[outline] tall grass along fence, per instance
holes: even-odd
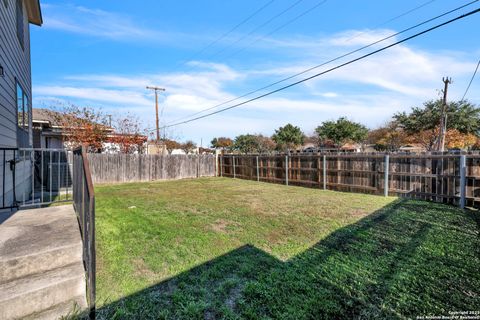
[[[270,155],[224,155],[219,158],[219,176],[318,188],[332,190],[404,197],[420,199],[457,205],[461,207],[469,206],[480,207],[480,154],[408,154],[354,154]]]
[[[143,182],[157,180],[165,180],[189,178],[193,178],[216,175],[215,155],[154,155],[122,154],[98,154],[90,153],[88,155],[93,183],[112,183],[135,182]]]

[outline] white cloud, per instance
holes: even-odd
[[[54,29],[73,33],[119,40],[123,40],[134,41],[144,39],[155,39],[159,40],[173,36],[168,34],[162,33],[136,24],[132,18],[126,15],[97,9],[92,9],[80,6],[68,5],[43,4],[42,6],[44,18],[44,28],[49,29]]]
[[[239,133],[252,132],[270,134],[276,126],[291,122],[309,131],[324,120],[346,116],[372,127],[383,123],[395,112],[405,110],[428,99],[436,98],[435,89],[441,88],[441,77],[449,75],[458,83],[467,82],[476,63],[457,52],[429,52],[404,45],[400,45],[384,52],[324,75],[299,86],[209,118],[178,127],[178,132],[188,138],[209,138],[214,135],[234,136]],[[225,64],[197,61],[189,62],[190,71],[159,74],[137,74],[129,75],[107,74],[73,75],[60,80],[68,85],[46,84],[34,87],[34,94],[44,96],[85,101],[122,112],[128,110],[139,114],[149,127],[153,127],[153,94],[145,89],[146,85],[166,86],[167,90],[160,103],[165,110],[164,121],[168,122],[231,99],[236,96],[306,69],[319,62],[313,60],[310,50],[297,50],[298,54],[295,61],[289,61],[288,64],[271,62],[266,66],[259,65],[245,70],[235,69]],[[350,31],[323,38],[315,43],[324,56],[335,56],[349,50],[348,38],[354,37],[358,46],[383,37],[390,31],[380,30],[364,32]],[[451,87],[451,99],[459,99],[464,86]],[[305,74],[302,78],[327,69],[323,67]],[[284,85],[299,79],[293,79]]]
[[[36,86],[34,89],[34,95],[41,95],[53,97],[60,97],[66,100],[66,98],[73,98],[88,101],[98,101],[113,105],[117,104],[126,105],[136,105],[143,106],[151,104],[141,93],[132,91],[107,89],[63,86]]]
[[[320,93],[320,96],[322,96],[326,98],[334,98],[338,97],[338,94],[334,92],[326,92],[324,93]]]
[[[350,47],[355,46],[362,47],[378,41],[384,38],[389,37],[397,32],[388,29],[382,30],[366,30],[350,30],[336,34],[331,38],[328,41],[329,44],[334,46],[341,47]],[[393,37],[381,42],[383,46],[393,43],[397,38]]]

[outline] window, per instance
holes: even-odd
[[[23,4],[23,0],[16,0],[16,15],[17,33],[17,37],[19,41],[22,48],[23,50],[24,48],[24,21]]]
[[[16,88],[17,92],[17,101],[18,127],[20,128],[28,131],[30,117],[30,106],[28,98],[20,84],[17,82]]]

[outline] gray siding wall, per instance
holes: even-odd
[[[4,77],[0,77],[0,147],[18,147],[17,138],[17,117],[16,94],[16,81],[22,85],[24,91],[28,97],[30,107],[32,105],[31,72],[30,49],[30,39],[29,26],[25,4],[23,5],[24,11],[24,46],[23,49],[17,37],[16,24],[16,0],[2,0],[0,3],[0,64],[4,69]],[[3,184],[3,179],[5,178],[5,182],[4,186],[0,185],[1,191],[0,196],[0,206],[3,202],[3,195],[5,192],[5,204],[10,206],[13,202],[13,180],[12,173],[8,164],[2,163],[0,166],[0,184]],[[29,162],[25,163],[22,160],[17,167],[16,181],[17,187],[17,194],[29,191],[29,185],[30,177],[28,173]],[[6,157],[7,161],[12,159],[13,155],[11,152],[7,152]],[[29,115],[30,123],[29,127],[31,128],[31,114]],[[0,154],[1,160],[3,163],[3,154]],[[32,138],[30,133],[30,144]]]
[[[31,73],[30,50],[30,39],[29,26],[25,4],[23,5],[24,11],[24,47],[23,49],[17,37],[16,28],[16,0],[2,0],[0,3],[0,63],[4,69],[5,76],[0,78],[0,147],[17,147],[17,127],[16,85],[16,80],[20,83],[28,97],[30,107],[32,104]],[[30,129],[31,127],[31,113],[30,115]],[[30,145],[31,143],[31,134],[30,136]]]

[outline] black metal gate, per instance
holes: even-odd
[[[72,152],[60,149],[18,148],[0,148],[0,160],[2,164],[0,167],[1,181],[1,188],[0,209],[27,208],[44,206],[56,202],[71,202],[73,199],[72,176],[72,162],[73,156]]]

